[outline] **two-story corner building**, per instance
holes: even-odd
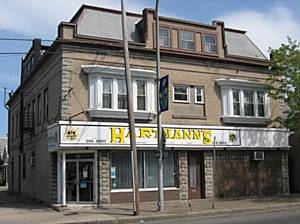
[[[58,27],[58,37],[49,47],[42,46],[37,39],[23,61],[21,84],[8,102],[10,108],[9,135],[10,171],[10,191],[29,195],[40,201],[63,204],[85,202],[102,204],[132,202],[131,152],[129,143],[125,80],[120,11],[83,5],[69,22],[62,22]],[[162,125],[166,134],[166,154],[164,160],[164,194],[166,200],[186,200],[212,197],[212,179],[213,175],[212,152],[216,147],[216,159],[215,182],[217,197],[230,197],[289,193],[287,152],[288,148],[288,131],[271,126],[268,121],[282,113],[281,102],[269,98],[264,86],[268,73],[268,60],[243,31],[226,28],[223,22],[216,21],[209,25],[160,16],[161,74],[168,77],[169,91],[169,110],[162,114]],[[153,9],[144,9],[142,14],[127,13],[127,28],[129,35],[130,64],[133,81],[134,108],[136,121],[140,194],[142,202],[157,200],[158,172],[156,155],[156,80],[155,17]]]

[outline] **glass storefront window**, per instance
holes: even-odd
[[[132,188],[131,152],[127,151],[125,152],[111,152],[111,189],[125,189]],[[139,180],[139,184],[141,188],[154,188],[158,186],[158,160],[155,156],[155,151],[143,151],[138,153],[138,158]],[[175,183],[174,168],[175,168],[174,161],[174,152],[168,152],[168,157],[164,159],[164,187],[175,187]]]

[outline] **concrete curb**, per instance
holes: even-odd
[[[292,209],[295,208],[300,208],[300,202],[295,202],[297,203],[292,203],[278,204],[261,206],[244,208],[224,209],[207,210],[205,211],[186,212],[178,214],[172,213],[167,213],[151,215],[141,216],[136,217],[132,216],[121,218],[113,218],[109,220],[82,221],[74,222],[68,222],[62,224],[121,224],[138,222],[149,221],[156,221],[170,219],[189,217],[205,216],[218,215],[223,215],[235,213],[256,212],[273,212]]]

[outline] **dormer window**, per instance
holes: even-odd
[[[181,40],[181,49],[188,50],[195,50],[195,44],[194,33],[189,31],[182,31],[180,32]]]
[[[217,53],[217,49],[216,36],[214,35],[204,35],[204,49],[205,53]]]
[[[159,28],[160,40],[160,46],[165,47],[170,47],[170,30],[169,28],[165,28],[161,27]]]

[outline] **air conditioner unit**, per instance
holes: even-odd
[[[262,151],[254,151],[252,155],[252,160],[256,161],[260,161],[264,160],[264,152]]]

